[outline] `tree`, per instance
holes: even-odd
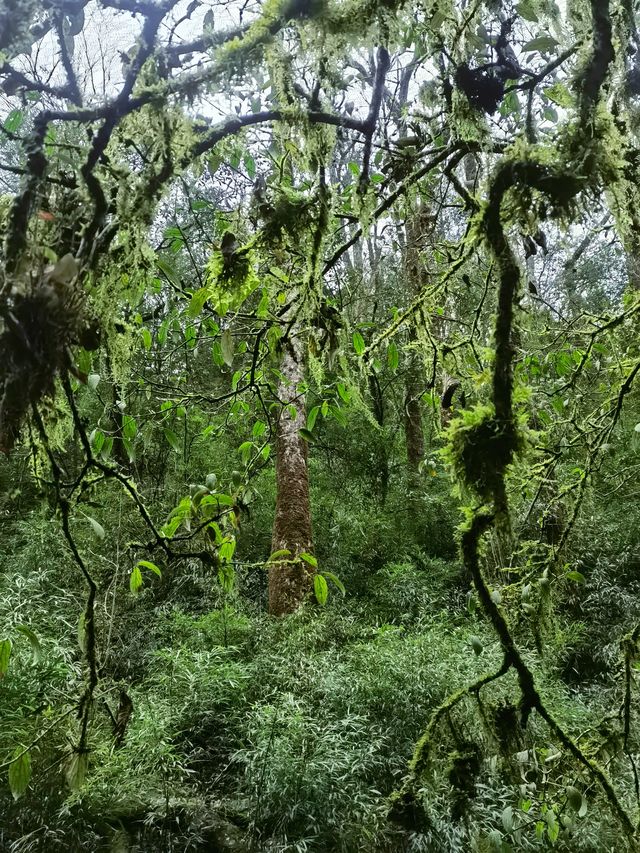
[[[212,10],[139,0],[102,0],[101,9],[131,18],[136,42],[106,58],[105,69],[121,71],[121,85],[96,97],[79,74],[73,45],[92,28],[85,4],[60,1],[41,10],[27,3],[1,34],[5,161],[11,197],[1,208],[3,226],[0,438],[7,453],[23,439],[33,445],[36,472],[45,466],[65,539],[87,588],[82,643],[86,676],[71,776],[83,777],[99,676],[95,605],[101,591],[74,531],[96,489],[115,484],[131,499],[145,532],[136,541],[130,589],[139,590],[144,571],[191,560],[216,574],[226,595],[233,588],[235,551],[254,476],[269,463],[271,438],[275,448],[275,516],[269,564],[269,609],[277,616],[295,611],[313,590],[323,603],[329,577],[317,563],[312,532],[308,458],[317,417],[341,420],[371,392],[378,429],[386,417],[379,375],[404,361],[406,453],[416,491],[425,455],[420,403],[425,388],[440,382],[446,421],[457,382],[471,391],[449,425],[446,451],[466,514],[461,551],[466,573],[500,644],[501,666],[453,694],[437,707],[395,801],[394,816],[407,825],[419,815],[423,778],[437,729],[452,709],[511,672],[517,679],[523,729],[533,709],[591,782],[596,781],[628,835],[633,823],[609,777],[555,717],[486,574],[508,568],[510,579],[541,565],[540,595],[528,618],[552,608],[546,590],[564,585],[563,561],[587,494],[640,371],[636,343],[623,337],[639,311],[634,277],[637,213],[637,152],[633,53],[638,37],[628,3],[576,3],[567,17],[548,3],[427,3],[415,9],[397,0],[302,3],[296,0],[241,6],[230,29],[215,28]],[[585,231],[611,213],[617,234],[613,255],[627,260],[632,292],[621,299],[614,281],[599,294],[564,275],[586,256]],[[145,465],[165,469],[169,457],[182,465],[183,489],[164,523],[159,523],[137,486]],[[195,445],[232,430],[239,469],[194,472]],[[364,308],[350,304],[352,274],[376,267],[375,292],[386,275],[388,314],[382,322],[367,293]],[[535,511],[548,518],[552,510],[557,523],[542,559],[527,532]],[[616,329],[621,334],[617,364],[596,364],[597,345]],[[483,556],[483,538],[499,534],[510,544],[492,563]],[[109,383],[108,417],[88,394]],[[129,366],[144,352],[157,360],[132,378]],[[409,281],[408,293],[393,293],[399,267]],[[487,187],[481,189],[471,159],[481,161]],[[547,249],[565,230],[567,250]],[[626,682],[630,697],[633,652],[628,652]],[[60,419],[46,404],[55,397],[62,403]],[[26,54],[45,39],[55,48]],[[561,464],[572,471],[556,489]],[[380,466],[386,495],[389,466]],[[306,405],[312,387],[319,404]],[[530,629],[541,647],[539,624]]]

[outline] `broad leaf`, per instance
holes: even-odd
[[[326,579],[320,574],[316,574],[314,578],[314,591],[316,599],[319,604],[324,606],[326,604],[328,596],[328,587]]]
[[[12,650],[12,644],[9,639],[0,640],[0,678],[3,678],[7,673]]]
[[[15,800],[18,800],[24,793],[28,787],[31,776],[31,764],[30,751],[20,747],[14,752],[14,759],[9,767],[8,779],[11,792]]]

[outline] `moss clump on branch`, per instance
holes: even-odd
[[[444,455],[453,466],[457,475],[464,484],[473,490],[484,500],[489,501],[500,484],[506,469],[516,455],[526,444],[523,436],[512,422],[499,420],[495,415],[494,407],[487,405],[480,405],[469,410],[463,411],[460,417],[453,421],[448,431],[449,443]]]
[[[290,188],[281,186],[274,201],[265,211],[265,223],[261,236],[264,243],[268,245],[273,245],[282,241],[285,234],[294,239],[301,239],[313,222],[313,212],[315,200]]]
[[[241,248],[234,251],[226,251],[223,237],[223,248],[214,250],[207,266],[207,287],[196,293],[193,298],[196,303],[201,296],[200,308],[204,301],[209,299],[214,310],[222,316],[230,310],[238,308],[258,286],[260,282],[254,264],[254,256],[250,245]]]

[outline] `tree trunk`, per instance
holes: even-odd
[[[307,443],[300,435],[300,429],[306,425],[305,397],[298,389],[304,378],[304,363],[302,342],[294,329],[287,345],[281,366],[282,380],[279,387],[279,399],[282,405],[276,428],[276,508],[272,539],[272,553],[287,549],[290,553],[283,562],[273,562],[269,574],[269,613],[279,616],[293,612],[300,606],[313,587],[314,568],[304,560],[292,562],[301,552],[311,553],[313,549],[309,486]]]
[[[629,285],[630,289],[635,292],[640,291],[640,237],[634,232],[632,239],[628,241],[625,247],[626,263]]]
[[[404,424],[407,458],[407,465],[410,476],[415,477],[423,459],[425,451],[420,399],[424,391],[424,376],[423,361],[415,346],[418,340],[416,325],[412,321],[408,333],[410,348],[409,360],[405,381]],[[419,295],[424,281],[424,269],[420,255],[420,247],[424,239],[425,227],[431,223],[428,214],[418,209],[406,219],[405,269],[409,299],[414,299]]]
[[[411,474],[417,474],[420,465],[424,458],[425,447],[420,404],[420,398],[423,388],[421,363],[416,355],[412,354],[410,364],[406,375],[404,417],[404,427],[408,469]],[[410,333],[410,340],[414,341],[416,337],[413,328]]]
[[[380,429],[380,433],[376,440],[375,453],[376,462],[373,489],[379,494],[381,506],[385,505],[388,494],[389,482],[389,439],[384,429],[385,425],[385,410],[383,393],[375,369],[371,367],[368,379],[374,417]]]

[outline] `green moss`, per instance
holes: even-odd
[[[207,266],[207,289],[203,295],[209,299],[214,311],[222,316],[230,310],[236,310],[260,284],[254,261],[254,254],[249,245],[234,252],[228,257],[219,249],[213,252]]]
[[[461,481],[480,496],[484,500],[490,500],[502,482],[507,467],[513,460],[515,454],[521,451],[525,443],[524,438],[513,423],[500,422],[496,417],[493,405],[479,405],[471,409],[462,411],[461,416],[454,420],[447,431],[448,445],[444,453],[447,460],[452,465]]]

